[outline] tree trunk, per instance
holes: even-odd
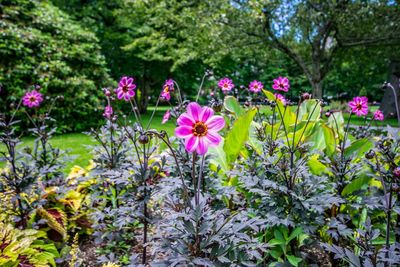
[[[140,93],[141,94],[137,96],[137,101],[139,112],[142,114],[146,113],[148,104],[148,93],[150,89],[150,83],[149,78],[147,74],[147,65],[145,61],[143,64],[142,84],[141,88],[139,89]]]
[[[322,99],[323,95],[322,86],[322,81],[318,81],[315,80],[311,81],[312,89],[312,97],[316,99]]]
[[[384,113],[385,117],[390,118],[396,118],[397,114],[395,102],[395,98],[393,90],[389,87],[385,88],[385,92],[380,106],[380,110]],[[397,100],[399,104],[400,102],[400,97],[399,99],[400,92],[399,88],[400,70],[400,61],[398,60],[392,60],[389,67],[389,78],[388,80],[394,88],[397,95]]]

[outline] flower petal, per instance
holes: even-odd
[[[198,138],[199,142],[198,143],[197,149],[196,150],[199,155],[204,155],[208,150],[208,145],[206,141],[207,140],[203,140],[206,138]]]
[[[193,136],[192,127],[186,126],[180,126],[175,129],[175,135],[180,138],[187,138],[191,136]]]
[[[190,115],[186,113],[182,113],[184,114],[181,114],[179,118],[177,120],[178,125],[183,126],[193,126],[193,125],[195,122],[192,117],[188,116]]]
[[[200,118],[200,121],[204,122],[208,120],[208,119],[214,115],[214,113],[213,109],[212,109],[208,107],[203,107],[202,110],[201,114],[199,120]]]
[[[187,108],[187,112],[194,120],[195,122],[200,121],[200,115],[202,111],[202,109],[200,105],[199,104],[195,102],[190,102]]]
[[[217,133],[212,131],[208,131],[206,136],[205,137],[205,138],[210,146],[218,146],[218,144],[222,141],[222,137]]]
[[[197,149],[199,142],[199,138],[193,135],[193,136],[190,137],[186,139],[185,143],[185,147],[188,152],[193,152]]]
[[[209,130],[214,131],[218,131],[224,128],[225,124],[225,120],[224,119],[222,116],[213,116],[207,120],[205,124],[206,124]]]

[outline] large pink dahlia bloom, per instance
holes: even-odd
[[[128,101],[135,96],[135,92],[136,86],[133,82],[135,80],[131,77],[123,76],[119,82],[118,87],[116,90],[116,92],[118,99],[123,99],[126,101]]]
[[[354,97],[352,101],[348,102],[350,103],[348,104],[351,109],[351,112],[356,114],[358,116],[364,116],[368,114],[368,101],[367,97],[363,96],[362,97],[358,96],[359,97]]]
[[[26,93],[22,99],[22,104],[30,108],[34,107],[38,107],[43,100],[43,98],[42,94],[35,90],[33,90],[31,91]]]
[[[175,134],[177,137],[185,139],[185,147],[188,152],[196,152],[201,155],[207,153],[209,147],[215,147],[220,143],[222,139],[218,132],[219,131],[224,128],[225,124],[224,117],[215,115],[213,109],[206,107],[201,107],[198,103],[192,102],[187,106],[187,112],[182,114],[177,120],[178,126],[175,130]]]

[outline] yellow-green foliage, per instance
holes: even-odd
[[[54,259],[59,256],[54,244],[47,244],[42,240],[39,239],[46,237],[46,233],[34,230],[19,230],[10,225],[0,222],[0,266],[5,267],[9,267],[31,265],[38,267],[56,266]]]

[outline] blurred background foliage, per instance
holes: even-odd
[[[294,99],[299,92],[313,92],[313,85],[303,69],[291,55],[278,48],[265,28],[270,19],[277,38],[303,58],[306,65],[312,69],[315,59],[308,39],[316,38],[318,27],[329,20],[336,27],[328,38],[331,46],[324,50],[333,55],[329,63],[329,69],[322,83],[323,97],[345,99],[360,94],[366,95],[373,101],[381,101],[383,93],[379,86],[388,79],[389,63],[400,59],[400,45],[394,37],[398,30],[398,15],[399,3],[395,1],[320,1],[316,0],[292,1],[283,0],[265,1],[242,0],[232,1],[225,0],[207,1],[185,0],[50,0],[39,1],[29,0],[0,0],[0,62],[1,108],[8,109],[10,103],[21,97],[32,85],[39,84],[46,95],[64,95],[63,103],[56,104],[54,116],[59,122],[62,131],[81,131],[97,124],[103,109],[102,87],[114,87],[121,76],[126,75],[135,77],[139,92],[137,100],[143,113],[155,102],[164,81],[168,78],[174,78],[180,85],[186,96],[195,95],[202,76],[207,69],[213,69],[215,79],[225,76],[231,77],[236,85],[246,85],[254,79],[261,80],[268,89],[276,76],[289,76],[292,85],[290,95]],[[332,12],[332,5],[343,3],[350,5],[343,14]],[[216,80],[208,80],[205,85],[206,89],[215,87]],[[267,13],[272,15],[264,19]]]

